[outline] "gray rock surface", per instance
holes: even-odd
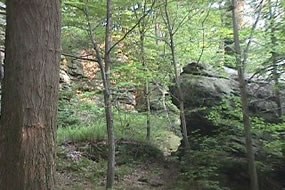
[[[198,152],[204,150],[205,142],[199,139],[210,139],[212,136],[217,144],[216,150],[220,150],[221,146],[224,154],[220,160],[218,181],[233,190],[249,189],[249,177],[247,174],[247,163],[244,143],[245,139],[241,129],[239,128],[241,117],[230,113],[230,111],[236,111],[234,106],[235,104],[234,100],[239,98],[239,85],[237,71],[226,67],[218,69],[214,69],[210,65],[191,63],[184,68],[180,77],[182,87],[188,133],[198,130],[198,132],[193,134],[189,138],[192,150]],[[272,137],[270,133],[262,133],[262,135],[253,134],[253,147],[256,159],[269,168],[262,170],[260,166],[257,167],[259,176],[261,190],[278,190],[285,187],[285,180],[279,176],[285,176],[284,158],[269,154],[264,150],[262,140],[270,141]],[[273,93],[274,89],[274,85],[266,80],[267,77],[261,78],[251,78],[251,74],[247,74],[246,79],[248,83],[249,110],[252,116],[259,116],[268,122],[279,122],[277,110],[276,98]],[[220,111],[225,122],[216,123],[208,117],[213,108],[224,103],[225,101],[231,108],[225,107]],[[177,106],[177,90],[173,85],[170,89],[173,103]],[[281,91],[281,100],[284,104],[284,91]],[[214,144],[210,145],[214,148]]]
[[[187,126],[189,126],[189,132],[193,130],[198,129],[205,134],[211,133],[215,126],[207,117],[212,107],[219,105],[224,101],[227,100],[231,101],[230,97],[238,97],[239,93],[239,86],[237,72],[236,70],[224,67],[225,68],[215,69],[208,65],[204,64],[191,63],[184,67],[180,77],[186,113],[187,122]],[[272,122],[278,122],[279,118],[278,117],[276,99],[273,92],[274,87],[273,84],[262,78],[250,78],[251,74],[247,74],[246,77],[248,84],[249,110],[252,115],[262,117],[265,121]],[[172,99],[175,105],[178,105],[177,98],[177,91],[175,87],[171,87],[170,90],[173,98]],[[281,91],[281,99],[284,103],[284,91]]]

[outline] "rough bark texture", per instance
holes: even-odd
[[[54,189],[55,155],[55,136],[58,92],[59,74],[60,46],[60,0],[31,0],[27,1],[19,0],[9,0],[7,3],[7,26],[5,48],[6,48],[5,63],[5,75],[3,87],[0,134],[0,184],[1,190],[32,190],[30,189],[47,190]]]
[[[245,133],[246,145],[247,156],[249,168],[249,174],[250,178],[251,190],[259,190],[257,174],[255,163],[255,157],[253,149],[251,131],[251,126],[249,114],[249,108],[248,110],[249,105],[248,101],[246,85],[244,74],[244,66],[245,66],[241,59],[241,52],[239,36],[239,28],[238,13],[237,0],[232,0],[233,10],[232,9],[233,24],[234,40],[234,44],[236,56],[236,63],[238,71],[239,82],[240,86],[240,92],[242,108],[243,115],[244,133]]]

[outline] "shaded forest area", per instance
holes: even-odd
[[[1,114],[0,129],[0,190],[86,190],[90,189],[192,190],[285,190],[285,140],[284,105],[285,98],[284,83],[285,48],[285,4],[283,0],[182,0],[178,1],[164,0],[145,0],[141,1],[127,0],[29,0],[0,1]]]

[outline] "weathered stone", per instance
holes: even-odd
[[[65,72],[67,71],[61,70],[60,71],[60,83],[65,83],[69,85],[71,83],[71,79],[70,76]]]
[[[73,61],[69,62],[68,67],[68,75],[69,73],[72,77],[79,78],[83,78],[84,74],[83,67],[80,61],[76,60],[71,60]]]
[[[212,107],[219,105],[224,101],[230,97],[238,97],[239,93],[239,86],[237,72],[233,69],[225,67],[219,71],[214,69],[210,66],[203,64],[191,63],[184,67],[180,77],[183,94],[183,97],[186,113],[188,132],[198,129],[204,134],[209,134],[217,127],[207,117]],[[274,95],[274,89],[273,84],[268,82],[264,79],[250,78],[250,75],[246,75],[246,80],[248,80],[249,109],[252,115],[262,117],[265,121],[272,122],[278,122],[279,120],[277,111],[278,109],[275,96]],[[178,105],[177,98],[177,91],[175,87],[171,87],[172,100],[175,105]],[[281,95],[282,102],[284,100],[284,93],[282,90]]]
[[[237,71],[229,68],[222,68],[218,71],[209,66],[202,64],[191,63],[184,68],[180,77],[186,116],[187,130],[189,134],[195,130],[199,130],[190,138],[192,150],[196,151],[203,150],[203,144],[199,141],[195,142],[195,134],[199,137],[207,135],[207,139],[211,135],[215,135],[215,141],[219,143],[219,148],[223,147],[223,154],[227,155],[220,160],[219,175],[218,179],[221,184],[234,190],[248,189],[249,185],[249,177],[247,171],[248,166],[246,160],[245,139],[243,134],[238,126],[242,121],[241,117],[227,112],[233,112],[235,108],[234,98],[239,98],[239,85]],[[262,136],[253,134],[253,148],[256,160],[264,164],[265,167],[257,166],[260,182],[260,189],[265,190],[269,189],[278,190],[285,187],[285,180],[279,176],[285,175],[284,160],[281,156],[271,155],[265,151],[261,139],[268,142],[274,141],[273,135],[263,133]],[[274,92],[274,85],[263,78],[251,78],[251,75],[247,74],[246,78],[248,85],[249,108],[251,115],[260,117],[269,122],[278,122],[279,120],[277,111],[278,109]],[[224,104],[226,101],[230,108],[222,108],[226,110],[221,111],[226,121],[224,124],[216,123],[208,117],[214,107]],[[172,100],[175,105],[178,105],[177,98],[177,90],[173,85],[170,89],[173,96]],[[284,102],[284,91],[281,91],[281,102]],[[225,134],[226,138],[218,139]]]

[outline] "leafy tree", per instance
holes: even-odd
[[[91,43],[92,41],[93,48],[96,54],[95,55],[99,64],[103,83],[104,89],[104,96],[105,114],[107,127],[108,141],[108,161],[107,174],[106,189],[112,189],[114,184],[115,170],[115,145],[114,126],[112,106],[112,102],[111,81],[110,77],[111,71],[111,64],[112,32],[112,0],[107,0],[106,11],[106,18],[105,45],[104,54],[102,55],[99,45],[97,41],[97,36],[93,32],[92,25],[90,17],[88,4],[85,4],[82,10],[86,17],[87,25],[87,30]]]
[[[276,100],[276,103],[278,107],[278,115],[280,119],[282,116],[282,104],[280,94],[280,88],[281,86],[279,80],[280,80],[280,76],[282,71],[281,72],[279,66],[279,62],[285,59],[280,56],[284,53],[284,49],[281,44],[282,38],[282,32],[280,26],[284,20],[279,14],[284,10],[281,6],[280,2],[278,1],[273,1],[269,0],[265,6],[267,10],[264,14],[266,21],[266,29],[268,30],[269,42],[270,46],[268,50],[270,54],[268,61],[270,64],[272,68],[271,72],[272,78],[273,81],[275,86],[274,88],[274,92]],[[264,64],[267,65],[269,64]]]
[[[147,71],[148,68],[145,54],[145,37],[147,29],[147,25],[149,20],[149,17],[143,17],[139,16],[137,11],[135,8],[135,15],[137,19],[143,18],[142,19],[138,26],[140,43],[139,44],[140,47],[141,63],[145,71]],[[147,77],[146,76],[145,80],[144,89],[144,96],[145,106],[147,110],[147,132],[146,137],[148,141],[150,141],[151,135],[151,123],[150,119],[151,113],[150,96],[149,82]],[[143,4],[137,4],[138,8],[142,9],[142,15],[146,15],[148,10],[147,9],[147,2],[145,1],[144,0]],[[154,0],[152,6],[153,6],[155,2]]]
[[[234,48],[236,56],[236,66],[238,70],[238,77],[240,86],[241,102],[242,106],[243,120],[245,133],[246,143],[247,156],[249,168],[249,172],[251,183],[251,190],[259,190],[257,174],[255,163],[255,159],[252,142],[251,130],[251,126],[249,112],[249,106],[247,94],[247,88],[246,90],[247,85],[245,81],[244,70],[246,59],[242,60],[242,56],[240,44],[239,34],[240,26],[239,28],[238,15],[237,2],[236,0],[232,0],[232,17],[233,21],[234,43]]]
[[[169,1],[165,0],[164,9],[164,21],[167,28],[169,39],[168,43],[166,44],[169,46],[171,53],[171,61],[174,69],[175,77],[175,85],[177,89],[178,93],[178,97],[176,97],[179,103],[180,116],[182,129],[182,133],[186,151],[189,151],[190,147],[190,146],[188,138],[186,122],[184,105],[183,94],[181,87],[181,83],[179,75],[180,75],[179,67],[177,57],[176,58],[175,40],[174,38],[175,34],[179,29],[179,23],[176,29],[175,27],[175,23],[173,23],[170,19],[168,8],[168,2]]]

